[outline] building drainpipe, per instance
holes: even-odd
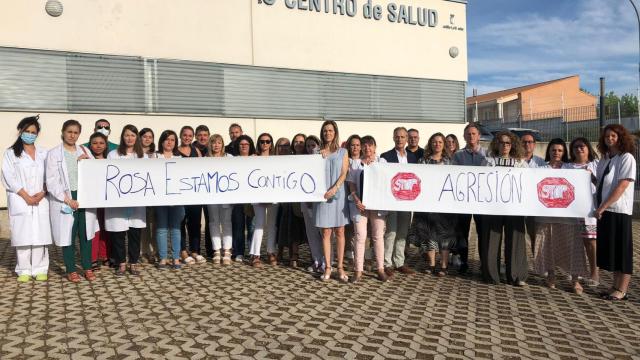
[[[604,77],[600,77],[600,97],[599,112],[600,110],[599,119],[599,124],[600,132],[604,127],[604,122],[605,100],[605,79]]]

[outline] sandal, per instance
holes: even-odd
[[[74,272],[67,274],[67,277],[70,282],[77,283],[81,281],[81,278],[77,272]]]
[[[222,261],[222,265],[228,266],[226,265],[231,265],[231,250],[229,249],[225,249],[223,254]]]
[[[361,281],[363,277],[363,273],[360,271],[356,271],[352,277],[351,277],[349,281],[352,283],[357,283]]]
[[[175,270],[180,270],[182,267],[181,263],[179,259],[175,259],[173,264],[172,267]]]
[[[620,290],[616,288],[612,288],[615,290],[612,293],[608,294],[608,296],[604,299],[611,301],[624,301],[628,300],[628,296],[627,293],[623,292]],[[617,292],[623,295],[619,297],[613,295],[612,294],[616,292]]]
[[[385,272],[384,269],[379,269],[377,275],[377,279],[382,282],[384,282],[388,281],[389,278]]]
[[[138,276],[140,275],[140,271],[137,268],[136,264],[130,264],[129,267],[129,272],[131,275]]]
[[[213,265],[219,265],[221,262],[221,255],[220,250],[215,250],[213,255],[212,260]]]
[[[124,276],[126,273],[126,264],[121,264],[115,271],[115,275],[118,276]]]
[[[89,281],[95,281],[97,279],[95,275],[92,270],[85,270],[85,274],[84,272],[85,278]]]
[[[259,255],[255,255],[251,257],[250,264],[253,267],[257,268],[261,268],[262,267],[262,263]]]
[[[578,295],[582,295],[584,290],[582,286],[579,283],[575,282],[572,288],[573,293]]]
[[[275,254],[271,253],[269,253],[267,254],[268,260],[270,265],[274,266],[278,264],[277,258]]]
[[[206,261],[206,260],[202,255],[198,254],[192,254],[192,259],[194,259],[195,263],[200,264],[205,263]]]
[[[444,277],[448,275],[448,269],[446,266],[445,268],[441,268],[437,273],[437,276],[440,277]]]
[[[337,279],[341,282],[344,283],[348,283],[349,281],[349,277],[345,274],[344,269],[343,267],[338,267],[338,275]]]
[[[320,280],[324,282],[330,280],[332,272],[332,268],[330,267],[326,267],[324,273],[320,276]]]
[[[187,257],[183,259],[183,262],[188,265],[191,265],[196,263],[196,261],[193,257],[189,256],[187,256]]]

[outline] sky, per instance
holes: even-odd
[[[605,77],[606,92],[613,91],[619,95],[627,93],[637,94],[638,84],[638,22],[630,0],[468,0],[467,12],[468,59],[469,79],[467,95],[471,95],[472,89],[477,88],[479,94],[541,82],[577,74],[581,80],[581,87],[596,95],[599,93],[599,77]],[[640,7],[640,0],[636,0],[636,5]]]

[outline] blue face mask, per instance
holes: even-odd
[[[21,139],[24,143],[29,145],[33,144],[36,140],[37,136],[38,135],[34,134],[23,132],[21,135]]]

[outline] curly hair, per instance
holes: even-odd
[[[563,139],[559,138],[555,138],[550,140],[545,151],[545,161],[549,162],[551,159],[550,151],[553,146],[556,145],[561,145],[563,149],[563,154],[561,160],[564,164],[565,163],[569,162],[569,156],[567,147],[566,143]]]
[[[437,137],[441,138],[443,142],[442,156],[447,158],[449,157],[447,153],[446,148],[443,146],[445,145],[446,137],[441,132],[437,132],[430,136],[426,145],[425,144],[424,153],[424,158],[427,159],[434,154],[434,150],[432,144],[433,140]]]
[[[599,152],[603,155],[609,152],[609,148],[605,142],[605,136],[607,131],[611,131],[615,132],[618,136],[618,140],[617,144],[618,150],[622,153],[634,153],[636,148],[635,141],[634,137],[630,134],[626,128],[621,125],[617,124],[610,124],[605,127],[601,133],[598,143],[597,148]]]
[[[510,157],[516,159],[522,159],[524,156],[524,148],[519,138],[513,133],[509,131],[500,131],[494,135],[494,137],[489,146],[489,155],[492,156],[499,157],[500,155],[499,143],[502,137],[506,136],[510,139],[511,147],[509,154]]]

